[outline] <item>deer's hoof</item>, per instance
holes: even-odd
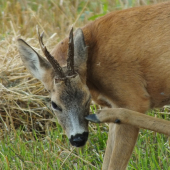
[[[100,123],[100,121],[97,117],[96,114],[91,114],[87,116],[86,115],[85,119],[92,122],[96,123]]]

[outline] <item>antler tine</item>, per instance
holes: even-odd
[[[72,28],[69,35],[69,44],[68,42],[69,46],[68,53],[67,66],[68,72],[68,76],[71,76],[75,74],[74,67],[74,48],[73,33],[73,26]]]
[[[61,67],[55,58],[50,54],[46,48],[46,46],[44,46],[43,39],[43,33],[40,34],[42,35],[40,35],[38,27],[37,28],[37,32],[40,46],[44,54],[48,60],[51,64],[54,69],[55,73],[55,75],[59,78],[64,79],[65,77],[64,73]]]

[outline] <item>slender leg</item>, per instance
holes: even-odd
[[[109,127],[109,134],[107,144],[106,153],[105,151],[104,161],[102,166],[102,170],[125,170],[131,155],[137,139],[138,135],[139,129],[129,125],[122,125],[110,124]]]
[[[130,125],[116,125],[114,131],[114,136],[113,151],[111,156],[108,170],[125,170],[127,166],[128,162],[130,158],[134,147],[138,136],[139,129],[134,127]]]
[[[109,132],[108,136],[107,145],[105,153],[104,160],[102,167],[102,170],[108,170],[109,165],[113,149],[114,138],[114,134],[115,124],[111,123],[109,125]]]
[[[142,114],[138,112],[127,109],[119,108],[113,109],[115,108],[112,108],[103,110],[100,111],[96,114],[90,115],[86,117],[86,119],[96,123],[102,123],[100,122],[107,123],[118,123],[126,125],[130,125],[135,127],[137,128],[141,128],[151,130],[160,133],[170,136],[170,121],[165,120]],[[111,133],[110,133],[111,135],[113,134]]]
[[[103,169],[101,170],[125,170],[127,166],[129,160],[131,156],[133,150],[136,143],[137,138],[138,136],[139,130],[140,129],[133,126],[125,124],[116,124],[113,129],[111,125],[111,130],[109,130],[109,139],[107,144],[108,144],[106,151],[104,160]],[[129,107],[125,107],[132,110],[137,111],[141,113],[145,113],[148,109],[150,104],[149,100],[145,100],[143,101],[138,100],[136,106],[134,103],[133,108],[132,106],[131,108],[129,103]],[[141,107],[138,103],[142,103]],[[111,156],[108,155],[111,154]]]

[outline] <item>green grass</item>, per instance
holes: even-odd
[[[0,142],[0,169],[4,170],[13,169],[49,169],[60,170],[58,169],[67,170],[72,169],[79,170],[96,170],[101,169],[105,147],[106,147],[108,125],[98,125],[90,124],[90,134],[89,139],[86,145],[82,149],[73,148],[70,144],[67,138],[63,132],[61,127],[57,123],[55,128],[50,128],[43,134],[34,131],[27,133],[21,129],[4,134],[3,138]],[[140,130],[140,134],[135,148],[133,154],[131,158],[128,166],[128,170],[170,170],[170,142],[167,136],[160,134],[147,130]],[[169,120],[170,116],[166,114],[165,119]],[[150,115],[154,117],[154,112],[150,113]],[[158,114],[161,119],[162,116]]]
[[[58,126],[58,128],[49,130],[46,135],[38,135],[34,132],[30,134],[30,138],[27,139],[24,131],[18,129],[15,134],[12,132],[9,134],[4,135],[4,139],[0,143],[0,168],[4,170],[7,169],[49,169],[54,169],[58,170],[61,169],[65,170],[72,169],[78,169],[83,170],[92,169],[100,169],[101,164],[98,163],[102,161],[103,157],[103,153],[105,146],[105,142],[107,137],[107,133],[99,130],[100,128],[94,132],[90,135],[89,140],[84,148],[80,149],[75,148],[71,147],[69,142],[67,138],[63,133],[61,127]]]
[[[100,170],[102,164],[107,141],[108,125],[106,124],[99,125],[91,124],[89,126],[90,133],[88,142],[83,148],[79,149],[72,147],[62,129],[58,123],[54,123],[53,115],[49,108],[47,93],[43,90],[43,86],[29,75],[22,65],[18,54],[15,40],[18,36],[22,36],[25,40],[38,49],[39,47],[35,27],[37,24],[45,33],[45,41],[50,50],[55,44],[67,35],[73,23],[74,28],[80,27],[111,11],[125,9],[130,7],[149,4],[164,1],[162,0],[143,0],[139,1],[133,0],[96,0],[92,1],[68,0],[61,1],[47,0],[10,0],[6,1],[1,0],[0,3],[0,75],[0,170],[18,170],[22,169],[45,170]],[[128,170],[170,170],[170,141],[167,136],[146,130],[140,130],[140,134],[132,156],[128,165]],[[170,116],[165,109],[164,113],[149,112],[148,114],[152,116],[156,115],[160,118],[170,120]],[[94,113],[95,108],[92,105],[91,109]]]

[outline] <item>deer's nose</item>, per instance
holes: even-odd
[[[76,134],[74,137],[73,134],[69,140],[72,145],[76,147],[79,147],[84,146],[88,138],[88,132],[84,132],[83,134]]]

